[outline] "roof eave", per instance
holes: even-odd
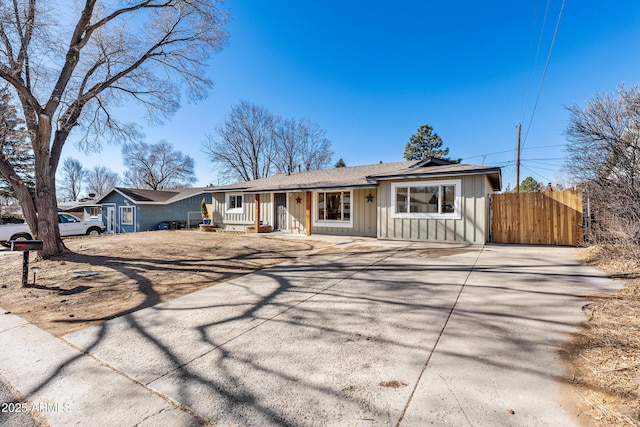
[[[485,169],[465,171],[454,171],[432,172],[405,174],[401,174],[382,176],[375,176],[367,177],[368,182],[374,182],[404,179],[424,178],[446,176],[453,176],[482,175],[497,175],[496,179],[493,180],[489,177],[494,191],[501,191],[501,168],[488,168],[490,169]]]
[[[289,187],[253,190],[249,189],[245,190],[237,190],[233,189],[226,192],[241,192],[245,194],[261,194],[266,193],[289,192],[302,192],[309,191],[332,190],[357,189],[367,189],[376,188],[376,184],[370,184],[354,185],[320,185],[316,186],[294,187]]]
[[[133,203],[137,205],[166,205],[199,195],[200,194],[205,194],[206,190],[202,189],[200,192],[196,192],[179,197],[177,196],[168,200],[159,202],[157,201],[139,201],[134,199],[117,188],[113,188],[109,193],[98,200],[97,203],[101,203],[104,198],[105,198],[114,191],[116,192]]]

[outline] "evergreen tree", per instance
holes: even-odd
[[[533,177],[529,176],[528,176],[521,182],[520,187],[520,191],[523,192],[541,192],[546,187],[540,182],[536,181]]]
[[[11,92],[5,87],[0,87],[0,158],[9,162],[14,165],[14,170],[18,179],[22,181],[33,199],[35,194],[34,159],[33,153],[29,142],[27,138],[28,134],[24,125],[24,120],[18,117],[17,110],[11,101]],[[13,185],[9,182],[10,171],[0,170],[0,197],[5,199],[10,198],[17,198]]]
[[[342,158],[341,158],[336,162],[335,167],[336,168],[346,167],[346,164]]]
[[[446,156],[449,154],[449,148],[442,149],[443,143],[442,139],[438,134],[433,132],[433,128],[426,123],[418,128],[417,133],[411,136],[405,148],[404,158],[407,160],[420,160],[428,157],[439,158],[449,160]]]

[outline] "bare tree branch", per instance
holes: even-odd
[[[196,181],[193,158],[175,150],[167,141],[161,141],[157,144],[135,143],[126,144],[123,148],[123,162],[128,169],[124,175],[125,184],[132,187],[159,190],[186,187]]]
[[[590,231],[590,240],[599,243],[615,243],[632,248],[636,254],[640,253],[640,90],[635,86],[628,89],[621,84],[615,94],[597,94],[582,107],[575,105],[569,106],[570,118],[566,133],[569,141],[567,170],[571,173],[576,184],[582,185],[585,189],[593,215],[593,225]]]
[[[76,2],[60,2],[48,0],[10,0],[0,2],[0,78],[10,84],[18,97],[33,149],[36,166],[37,196],[35,200],[21,199],[21,205],[36,236],[45,240],[44,258],[65,251],[57,229],[55,177],[63,148],[73,129],[82,128],[80,147],[86,150],[98,150],[102,143],[136,139],[140,137],[135,125],[119,120],[114,108],[133,101],[143,107],[149,121],[157,123],[167,118],[179,108],[182,91],[194,100],[203,99],[212,84],[205,70],[209,56],[223,47],[227,37],[224,27],[228,16],[217,0],[87,0]],[[61,24],[57,15],[65,15]]]
[[[86,179],[87,184],[86,188],[87,194],[95,193],[98,196],[104,196],[115,187],[118,185],[119,179],[118,174],[103,166],[95,166],[92,170],[88,171]]]
[[[330,148],[331,144],[326,137],[326,132],[316,124],[307,120],[285,119],[273,116],[266,108],[244,101],[232,108],[223,125],[217,129],[217,138],[210,135],[203,145],[203,151],[212,163],[216,165],[225,181],[236,180],[248,181],[269,176],[275,171],[281,173],[290,173],[299,167],[305,170],[321,169],[330,166],[333,153]]]
[[[87,176],[87,172],[79,161],[68,156],[64,161],[62,169],[62,180],[59,186],[59,190],[61,194],[66,200],[73,201],[79,200],[78,199],[84,183]]]

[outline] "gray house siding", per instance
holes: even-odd
[[[331,227],[312,225],[312,233],[322,234],[360,236],[376,237],[376,188],[370,189],[353,189],[351,201],[351,214],[353,218],[353,227]],[[315,202],[316,193],[314,195],[314,201],[312,205],[312,215],[317,216],[317,206]],[[367,198],[369,195],[373,196],[372,201],[368,203]],[[304,215],[300,221],[304,222]]]
[[[306,192],[291,192],[286,194],[289,200],[289,205],[287,213],[288,217],[287,221],[289,226],[289,231],[293,233],[305,234],[307,230],[306,229]]]
[[[231,192],[227,193],[212,193],[212,219],[214,224],[222,228],[238,229],[243,230],[248,226],[253,226],[255,223],[255,194],[244,194],[240,192]],[[260,219],[263,224],[273,225],[273,220],[274,210],[272,201],[273,197],[271,193],[262,193],[260,196]],[[228,196],[232,194],[242,194],[242,212],[236,213],[229,213],[228,204]]]
[[[379,184],[378,191],[378,224],[377,237],[381,239],[427,241],[457,242],[461,243],[484,244],[488,239],[488,196],[492,191],[486,175],[469,175],[471,176],[454,177],[461,180],[460,208],[461,214],[460,219],[395,218],[392,215],[392,181],[384,181]],[[425,181],[422,179],[393,181],[396,182]],[[429,181],[438,181],[443,179],[429,179]]]

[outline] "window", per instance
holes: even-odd
[[[352,227],[351,208],[352,191],[323,191],[315,193],[314,226]]]
[[[90,218],[98,218],[100,215],[100,208],[98,207],[90,207],[89,210],[89,214]]]
[[[124,225],[133,225],[133,207],[120,207],[121,219],[121,224]]]
[[[392,183],[392,191],[393,217],[458,219],[461,218],[459,199],[460,201],[461,180],[443,180],[441,181],[431,181],[396,183]]]
[[[229,194],[228,196],[228,200],[226,212],[229,213],[243,213],[242,204],[243,198],[242,194]]]
[[[79,222],[79,220],[75,217],[71,215],[62,213],[60,213],[58,214],[59,222],[62,223],[70,223]]]

